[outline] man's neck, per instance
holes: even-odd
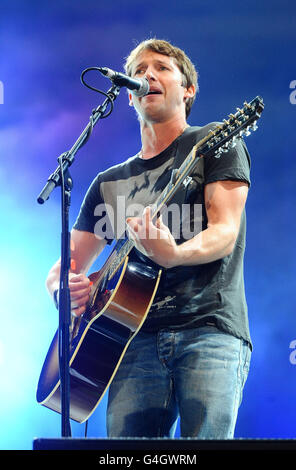
[[[181,119],[179,120],[175,120],[171,122],[165,122],[155,123],[151,124],[141,123],[141,137],[142,141],[141,158],[146,159],[152,158],[160,153],[164,150],[179,136],[183,133],[186,127],[189,127],[185,120]]]

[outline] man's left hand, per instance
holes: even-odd
[[[142,217],[131,217],[126,220],[129,236],[134,242],[137,249],[162,267],[169,268],[176,266],[180,264],[180,255],[179,250],[174,238],[169,229],[162,221],[161,216],[154,223],[152,219],[151,207],[146,207],[143,212]]]

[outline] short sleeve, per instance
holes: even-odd
[[[245,182],[250,186],[251,183],[250,178],[250,173],[251,161],[249,153],[243,139],[239,139],[235,147],[224,153],[218,158],[211,156],[205,157],[204,168],[205,185],[216,181],[226,180],[241,181]]]
[[[93,181],[89,187],[82,203],[79,213],[75,222],[73,226],[74,229],[82,231],[86,231],[92,233],[96,233],[96,227],[98,222],[101,217],[102,220],[103,214],[106,218],[106,212],[99,215],[98,207],[103,207],[104,203],[100,191],[100,175],[98,175]],[[111,243],[112,240],[107,239],[107,243]]]

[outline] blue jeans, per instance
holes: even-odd
[[[174,437],[178,417],[180,417],[180,436],[204,439],[229,439],[233,438],[238,409],[242,398],[242,391],[248,374],[251,352],[248,344],[244,341],[222,332],[214,326],[205,326],[178,331],[162,330],[157,333],[145,333],[140,331],[131,343],[110,386],[107,413],[107,427],[108,437]]]

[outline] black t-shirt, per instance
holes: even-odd
[[[146,332],[166,327],[173,329],[213,323],[223,331],[245,340],[251,344],[245,295],[243,266],[246,232],[246,214],[243,210],[239,232],[233,251],[230,255],[210,263],[193,266],[179,266],[169,269],[162,269],[162,274],[156,295],[142,328]],[[106,238],[108,242],[124,237],[126,217],[141,214],[143,208],[154,203],[161,194],[170,180],[178,148],[187,136],[186,131],[166,149],[158,155],[148,160],[141,159],[137,154],[124,162],[98,174],[90,186],[85,197],[75,224],[74,229],[95,233]],[[186,196],[187,218],[190,217],[190,224],[174,224],[174,215],[170,220],[170,228],[178,244],[207,228],[207,218],[204,197],[204,186],[210,183],[225,180],[243,181],[250,185],[250,157],[243,140],[241,138],[235,147],[218,158],[210,156],[200,159],[191,175],[192,179],[188,185]],[[206,126],[194,128],[194,143],[204,137],[218,123],[211,123]],[[134,248],[129,259],[154,266],[156,265]]]

